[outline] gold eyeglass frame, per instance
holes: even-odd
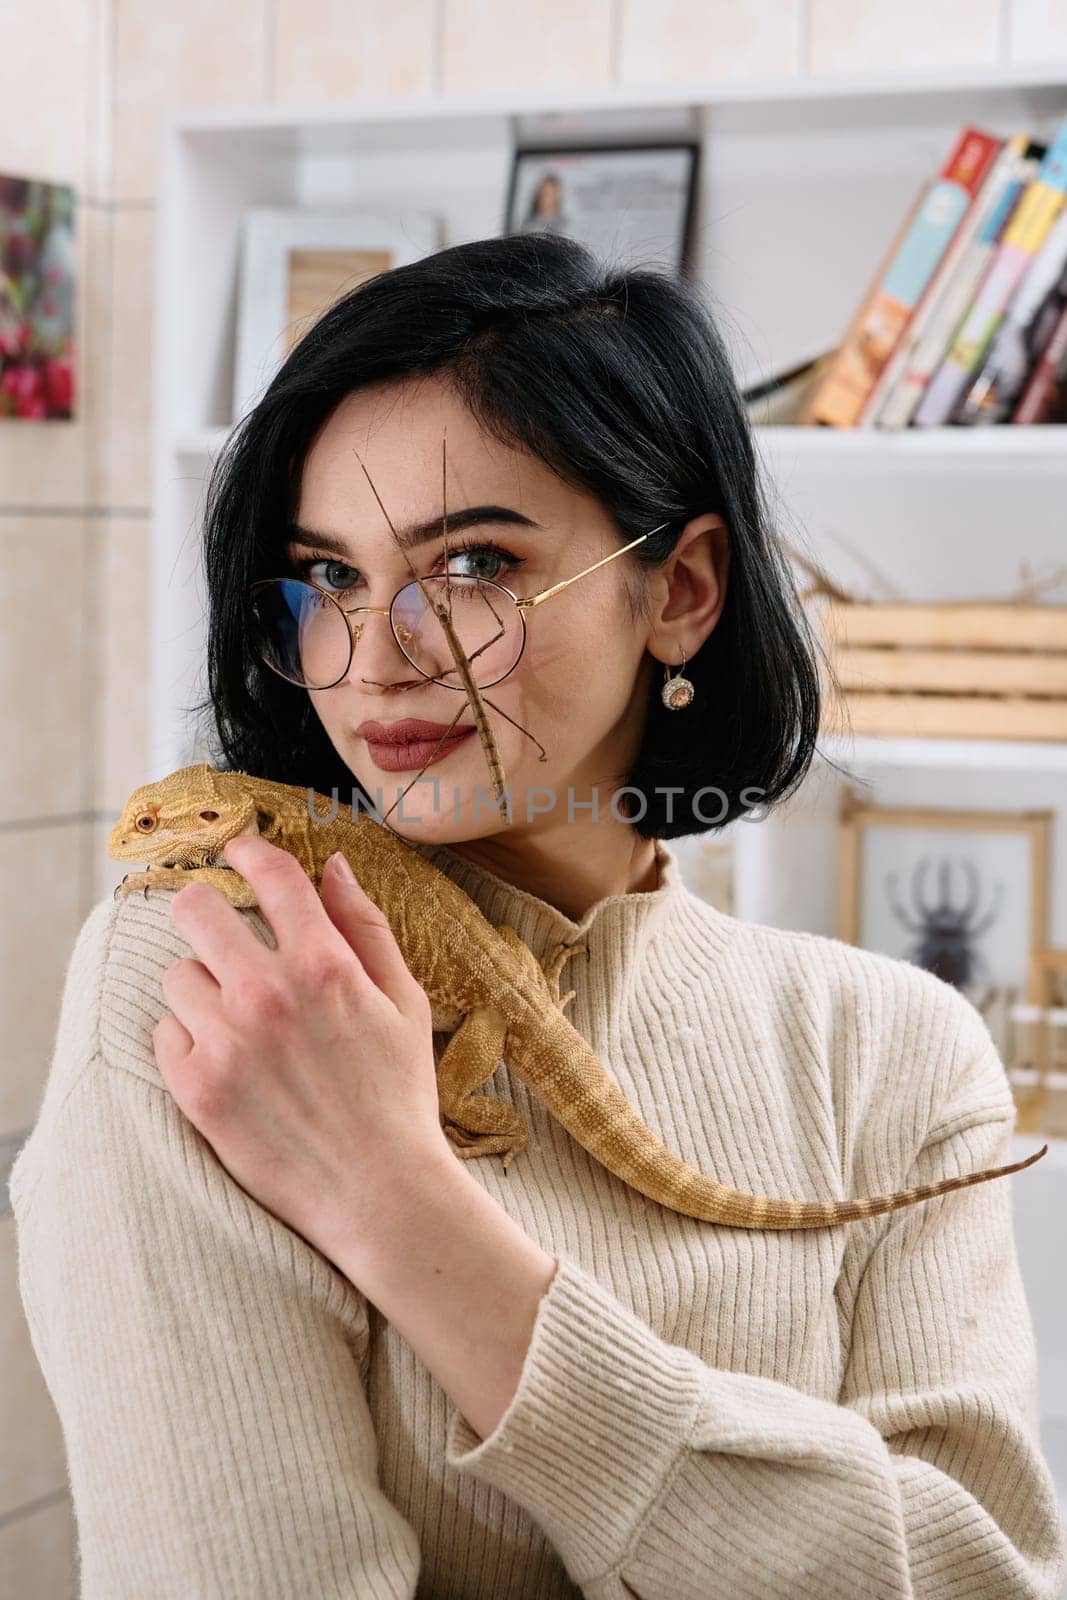
[[[443,578],[461,576],[446,574],[428,575],[422,579],[412,579],[398,588],[388,607],[360,606],[345,609],[329,591],[306,579],[262,579],[252,584],[249,591],[250,600],[261,589],[271,584],[283,581],[300,583],[322,595],[332,602],[345,620],[349,636],[349,655],[344,669],[332,684],[312,686],[288,678],[264,658],[264,663],[286,681],[313,693],[335,687],[343,681],[351,667],[355,647],[362,633],[363,623],[354,623],[349,619],[360,611],[379,614],[389,617],[391,630],[398,646],[410,664],[427,680],[464,693],[464,684],[451,684],[427,674],[408,654],[393,617],[393,608],[399,595],[410,586],[418,587],[430,577]],[[518,609],[521,625],[522,641],[515,661],[503,675],[489,684],[479,684],[478,689],[489,688],[502,681],[514,671],[522,658],[527,638],[525,611],[545,601],[670,525],[664,522],[602,558],[577,574],[550,586],[536,595],[520,598],[504,585],[490,579],[476,579],[480,585],[489,585],[504,592]]]

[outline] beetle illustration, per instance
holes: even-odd
[[[943,858],[937,864],[937,899],[929,903],[924,894],[926,875],[931,864],[930,857],[923,857],[911,872],[910,907],[902,906],[897,887],[897,874],[893,871],[886,876],[886,893],[892,912],[900,924],[918,937],[904,957],[959,989],[988,975],[988,965],[976,947],[978,939],[992,926],[1002,908],[1004,886],[1000,880],[994,884],[992,904],[980,919],[978,913],[980,894],[979,873],[971,859],[960,862],[967,884],[963,904],[953,904],[951,881],[953,862]]]

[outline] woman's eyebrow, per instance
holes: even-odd
[[[536,528],[541,524],[513,509],[498,505],[482,505],[450,511],[447,516],[397,527],[396,534],[402,549],[410,550],[444,537],[446,533],[457,532],[476,525],[518,526]],[[293,521],[288,528],[289,542],[324,549],[343,557],[349,555],[349,546],[342,537],[323,532],[317,532]]]

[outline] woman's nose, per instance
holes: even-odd
[[[420,676],[400,647],[393,632],[389,616],[378,611],[362,611],[353,620],[355,624],[352,658],[345,681],[352,682],[357,688],[361,686],[389,687],[414,681]]]

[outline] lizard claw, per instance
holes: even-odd
[[[583,950],[588,951],[588,940],[577,940],[572,943],[561,942],[543,966],[544,975],[548,983],[553,1002],[562,1010],[577,992],[572,990],[561,996],[559,987],[560,973],[563,965],[569,957]]]

